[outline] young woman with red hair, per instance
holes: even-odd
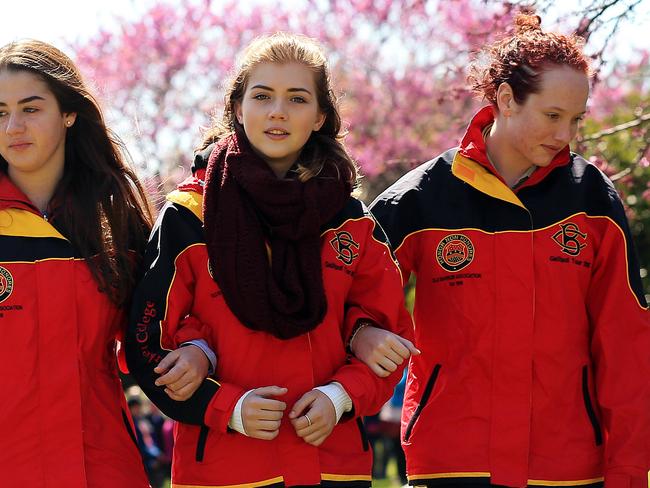
[[[589,90],[589,63],[578,38],[542,31],[538,16],[519,14],[515,33],[488,47],[469,69],[474,90],[490,103],[474,116],[459,146],[414,169],[377,198],[371,208],[393,243],[405,278],[416,273],[415,339],[422,354],[411,359],[402,419],[402,433],[410,485],[443,487],[470,486],[566,486],[647,487],[650,423],[650,322],[624,209],[613,185],[596,167],[568,149],[585,114]]]

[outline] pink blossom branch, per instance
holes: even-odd
[[[595,133],[584,136],[579,138],[579,142],[584,142],[597,140],[607,136],[633,128],[641,125],[649,121],[650,121],[650,113],[646,113],[635,119]]]

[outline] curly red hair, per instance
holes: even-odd
[[[535,14],[520,13],[514,18],[515,33],[485,47],[470,65],[468,79],[473,91],[495,106],[497,90],[502,83],[508,83],[512,89],[515,101],[519,104],[524,103],[530,94],[541,91],[541,74],[551,66],[568,66],[589,75],[590,71],[589,58],[583,53],[584,40],[577,36],[543,32],[541,28],[541,18]]]

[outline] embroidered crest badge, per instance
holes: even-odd
[[[576,256],[580,254],[581,250],[587,246],[586,242],[587,234],[580,231],[579,227],[574,222],[569,222],[564,224],[560,224],[560,229],[551,238],[561,247],[561,251],[571,256]]]
[[[358,243],[354,241],[353,237],[348,231],[335,232],[335,237],[329,241],[332,247],[337,254],[336,258],[340,261],[349,266],[359,255],[356,251],[358,251],[360,247]]]
[[[11,294],[13,290],[14,282],[13,277],[9,271],[5,268],[0,266],[0,303],[4,302]]]
[[[436,258],[439,265],[448,272],[456,272],[468,266],[474,260],[474,246],[471,240],[463,234],[450,234],[441,240],[436,249]]]

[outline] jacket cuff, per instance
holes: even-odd
[[[167,336],[167,341],[171,342],[166,346],[171,349],[175,349],[179,348],[181,344],[194,340],[204,339],[207,335],[205,329],[205,325],[199,321],[196,317],[188,316],[181,320],[178,328],[172,337]],[[164,321],[160,323],[163,331],[168,327]]]
[[[337,424],[343,414],[352,410],[352,401],[351,399],[341,384],[333,381],[332,383],[314,388],[315,390],[319,390],[327,396],[335,407],[336,420]]]
[[[210,402],[204,414],[204,424],[209,427],[221,433],[226,433],[229,421],[230,421],[235,405],[239,399],[245,392],[243,388],[230,384],[220,384],[219,389]]]
[[[193,345],[201,349],[206,356],[210,363],[210,367],[208,371],[208,375],[211,376],[216,371],[216,367],[217,359],[215,354],[209,346],[206,340],[202,339],[196,339],[185,342],[180,345],[182,347],[188,345]]]
[[[344,412],[343,415],[343,420],[347,420],[360,415],[359,412],[364,412],[366,405],[361,404],[367,389],[367,386],[360,382],[351,374],[347,374],[343,372],[339,372],[329,381],[339,383],[351,401],[351,409]]]
[[[251,389],[240,397],[235,406],[228,424],[228,427],[248,437],[243,424],[242,409],[243,401],[250,393],[255,390]]]

